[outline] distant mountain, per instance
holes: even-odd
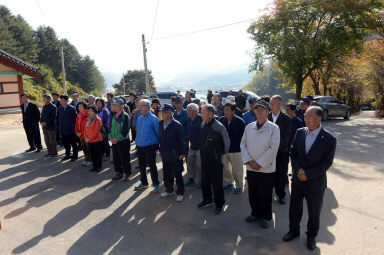
[[[169,82],[164,83],[158,86],[158,90],[171,89],[188,89],[192,88],[196,90],[204,90],[211,89],[215,90],[235,88],[243,88],[253,77],[254,73],[248,73],[248,69],[244,66],[240,67],[228,68],[216,71],[196,71],[186,72],[178,75]]]
[[[119,82],[122,76],[122,74],[111,72],[102,72],[102,74],[105,80],[106,88],[107,91],[112,90],[114,90],[113,89],[112,85]]]

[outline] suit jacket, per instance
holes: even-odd
[[[302,128],[297,130],[290,150],[290,154],[293,172],[293,178],[292,182],[296,181],[300,181],[297,176],[297,172],[299,168],[303,168],[307,177],[308,181],[314,189],[318,191],[325,188],[327,184],[326,179],[326,172],[332,165],[336,148],[336,138],[328,131],[322,128],[312,146],[307,155],[305,145],[305,138],[309,128]]]
[[[289,141],[289,148],[292,144],[292,142],[297,130],[301,128],[305,127],[305,126],[302,120],[295,116],[295,117],[291,119],[292,121],[291,133]]]
[[[77,113],[79,113],[79,109],[78,104],[80,100],[79,100],[76,105],[76,108],[75,106],[75,102],[73,101],[71,101],[70,105],[74,107],[75,107]]]
[[[63,135],[70,135],[75,134],[75,126],[77,115],[76,109],[71,105],[67,105],[66,107],[60,106],[59,110],[58,111],[59,124],[60,130]]]
[[[164,122],[163,120],[159,122],[159,146],[160,146],[159,150],[161,153],[163,162],[170,162],[178,160],[179,155],[183,155],[186,156],[186,149],[187,151],[186,143],[183,131],[183,126],[177,120],[173,119],[171,123],[164,130]]]
[[[24,109],[24,104],[21,105],[22,118],[24,127],[27,128],[32,127],[39,124],[40,118],[40,113],[39,109],[37,105],[31,102],[29,102],[27,107],[25,112]]]
[[[290,117],[286,114],[282,112],[280,112],[278,117],[275,123],[278,126],[280,130],[280,145],[278,151],[279,152],[288,152],[289,150],[289,138],[290,140],[292,122]],[[272,114],[271,111],[268,115],[268,120],[272,122],[273,122]]]

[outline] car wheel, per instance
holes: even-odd
[[[328,117],[328,111],[326,110],[323,111],[323,115],[322,119],[323,121],[327,121]]]
[[[351,114],[350,110],[347,110],[345,115],[344,118],[345,120],[349,120],[351,115]]]

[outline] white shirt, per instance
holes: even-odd
[[[321,128],[321,124],[318,128],[312,131],[311,131],[307,128],[306,136],[305,141],[305,145],[306,153],[308,154],[320,131],[322,127]]]
[[[273,123],[276,123],[278,117],[280,113],[280,112],[276,115],[275,116],[272,112],[272,115]]]

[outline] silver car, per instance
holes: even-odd
[[[242,90],[244,95],[246,99],[246,106],[244,110],[247,111],[250,109],[248,100],[253,97],[259,99],[260,99],[260,97],[254,93],[250,91],[246,90]],[[223,90],[218,92],[221,96],[223,104],[225,102],[229,94],[229,91],[227,90]],[[238,94],[238,90],[232,90],[234,96],[236,97]]]

